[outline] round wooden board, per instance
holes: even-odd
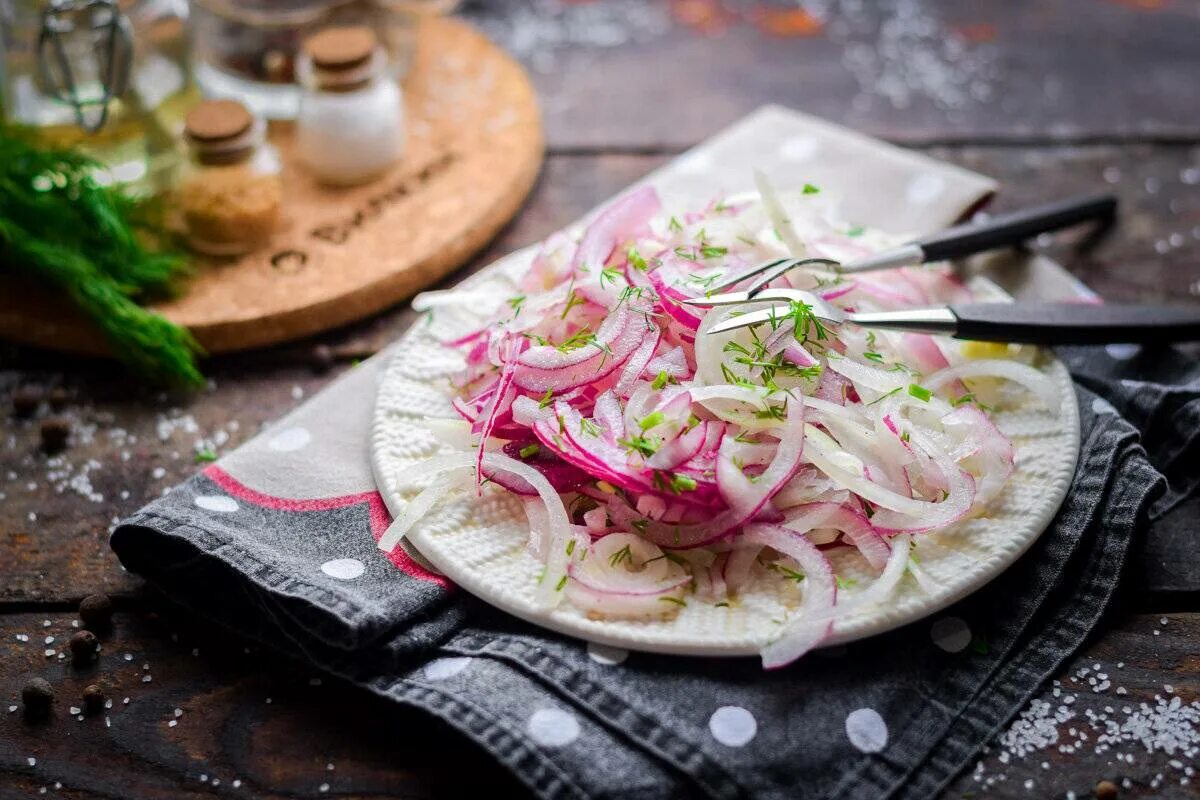
[[[360,319],[408,297],[454,270],[482,248],[517,211],[538,176],[543,156],[543,135],[536,95],[522,67],[468,25],[451,19],[426,20],[412,71],[406,79],[407,144],[403,160],[386,175],[366,185],[347,189],[322,188],[293,163],[290,127],[272,128],[271,139],[285,159],[285,222],[269,247],[237,260],[201,262],[183,297],[153,306],[166,317],[189,328],[208,352],[217,353],[263,346],[309,335]],[[34,345],[89,354],[106,352],[98,332],[59,298],[0,271],[0,337]]]

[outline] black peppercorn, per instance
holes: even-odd
[[[13,415],[23,419],[33,416],[36,412],[42,399],[42,392],[38,387],[28,386],[18,389],[12,396]]]
[[[66,407],[70,399],[70,392],[66,389],[62,387],[55,387],[47,392],[47,400],[51,408],[56,411],[61,411]]]
[[[335,359],[334,353],[329,346],[322,344],[317,344],[312,348],[310,353],[311,363],[314,372],[321,374],[327,372],[333,367]]]
[[[21,693],[25,714],[30,717],[36,718],[44,716],[49,712],[54,696],[53,688],[44,678],[36,677],[29,680],[23,688]]]
[[[94,594],[86,597],[80,602],[78,613],[80,618],[85,625],[94,630],[105,630],[111,623],[113,608],[110,598],[104,594]]]
[[[93,632],[86,630],[79,630],[70,637],[69,644],[73,658],[73,662],[79,664],[90,664],[95,658],[98,651],[98,640]]]
[[[42,421],[40,428],[41,440],[41,447],[44,452],[51,455],[62,452],[66,448],[71,429],[69,420],[59,417],[51,417]]]
[[[87,713],[97,713],[103,709],[106,698],[104,693],[100,686],[93,684],[86,687],[83,692],[83,706]]]

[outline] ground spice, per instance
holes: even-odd
[[[219,167],[209,167],[181,185],[179,191],[179,203],[193,245],[204,251],[221,251],[228,247],[237,247],[245,243],[258,243],[267,240],[277,223],[282,202],[282,189],[278,176],[259,173],[242,164]]]

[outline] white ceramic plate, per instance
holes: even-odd
[[[753,656],[777,633],[800,598],[793,584],[761,569],[736,603],[721,608],[694,598],[672,619],[639,621],[591,619],[566,601],[549,613],[534,605],[534,586],[542,565],[527,552],[528,527],[522,505],[505,491],[491,484],[479,498],[470,483],[445,500],[409,532],[406,543],[461,587],[493,605],[539,626],[587,640],[634,650],[705,656]],[[1039,365],[1060,391],[1061,407],[1055,415],[1031,401],[1030,407],[995,414],[992,419],[1016,447],[1016,471],[986,516],[965,521],[948,530],[917,537],[920,566],[938,582],[938,590],[926,594],[908,574],[889,604],[863,609],[838,621],[827,645],[859,639],[909,624],[949,605],[981,587],[1014,562],[1047,527],[1066,495],[1079,454],[1079,421],[1075,394],[1065,366],[1046,353]],[[381,379],[372,434],[372,464],[384,501],[396,517],[421,486],[398,484],[397,477],[431,456],[456,451],[442,440],[428,417],[459,418],[450,404],[448,378],[464,365],[460,354],[440,343],[478,328],[483,320],[471,309],[490,304],[483,302],[440,307],[406,334]],[[533,250],[513,254],[464,282],[457,290],[481,299],[518,295],[514,282],[526,269]],[[865,587],[874,575],[859,554],[843,547],[832,558],[837,573]]]

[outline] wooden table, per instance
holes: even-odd
[[[999,0],[965,3],[833,4],[824,26],[804,16],[736,1],[719,7],[707,1],[575,3],[528,31],[559,45],[529,54],[544,102],[550,148],[544,174],[528,206],[473,267],[543,236],[763,102],[785,103],[995,176],[1005,185],[996,207],[1005,208],[1107,185],[1121,197],[1121,225],[1100,247],[1083,254],[1055,243],[1046,249],[1107,299],[1197,303],[1200,282],[1200,14],[1186,0],[1084,0],[1015,4]],[[78,798],[176,798],[227,793],[234,796],[448,797],[482,790],[505,797],[517,786],[484,757],[445,732],[410,731],[411,718],[228,636],[176,611],[121,568],[105,543],[110,524],[194,471],[195,442],[225,452],[405,329],[413,313],[402,308],[311,342],[214,361],[207,366],[211,387],[186,403],[137,389],[106,365],[0,345],[0,508],[0,698],[8,707],[29,674],[47,675],[58,688],[58,711],[50,722],[34,726],[0,707],[0,798],[35,796],[41,788]],[[1061,680],[1099,661],[1128,688],[1122,703],[1149,700],[1168,683],[1187,702],[1200,696],[1200,562],[1148,566],[1144,558],[1105,625]],[[990,786],[965,774],[947,796],[1087,796],[1098,779],[1129,780],[1122,797],[1190,796],[1165,754],[1140,754],[1132,765],[1086,748],[1069,755],[1053,749],[1004,764],[995,752],[984,760],[984,776],[1005,776]],[[30,383],[66,388],[77,439],[57,467],[38,451],[38,424],[7,417],[11,390]],[[95,670],[79,672],[43,651],[63,648],[80,597],[105,591],[117,600],[115,629]],[[78,720],[65,712],[93,680],[106,684],[122,722],[106,728],[102,716]],[[528,6],[514,2],[499,9],[467,9],[516,46],[528,41],[503,32]],[[895,52],[934,52],[924,67],[905,67]],[[1080,693],[1079,708],[1113,705],[1113,698]],[[899,8],[882,34],[879,6]],[[1160,771],[1171,779],[1151,788]]]

